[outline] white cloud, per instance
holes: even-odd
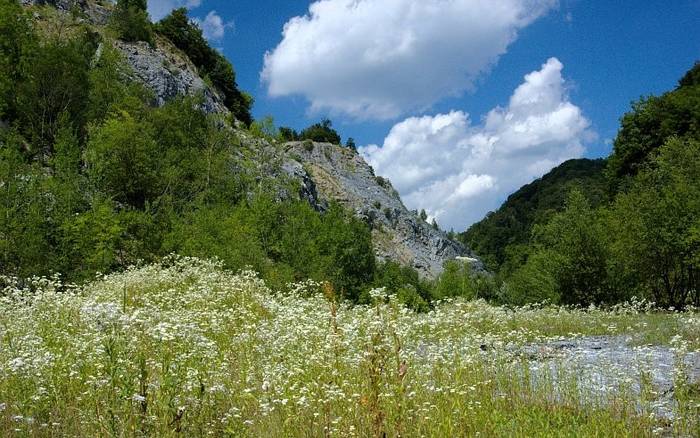
[[[581,109],[569,101],[565,82],[561,74],[563,66],[556,58],[551,58],[540,69],[525,76],[524,81],[513,93],[506,108],[497,107],[490,111],[478,125],[473,125],[466,113],[459,111],[431,116],[409,118],[395,125],[386,138],[382,147],[371,145],[360,149],[361,153],[379,174],[389,178],[400,193],[409,208],[417,209],[424,208],[444,227],[462,230],[498,206],[505,196],[566,160],[582,156],[585,144],[596,137]]]
[[[201,5],[202,0],[148,0],[148,11],[151,17],[154,22],[158,21],[166,16],[174,9],[184,7],[191,9],[198,7]]]
[[[221,40],[225,35],[226,29],[235,27],[233,22],[224,22],[221,16],[220,17],[214,9],[208,13],[204,20],[196,19],[195,20],[201,28],[206,39],[214,41]]]
[[[271,96],[303,95],[310,101],[312,110],[328,109],[360,118],[390,119],[410,110],[427,108],[443,97],[461,94],[472,87],[476,78],[492,66],[516,38],[519,31],[556,6],[557,0],[320,0],[310,4],[308,16],[292,18],[285,24],[282,43],[265,55],[265,64],[261,76]]]

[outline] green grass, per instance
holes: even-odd
[[[643,304],[627,305],[610,312],[598,309],[572,310],[533,307],[510,310],[481,302],[449,301],[427,314],[414,314],[375,291],[376,305],[351,307],[332,304],[314,283],[292,285],[284,292],[272,292],[252,273],[229,274],[216,263],[182,257],[104,277],[83,287],[66,287],[54,279],[38,280],[28,287],[8,286],[0,294],[0,436],[435,436],[650,436],[655,432],[692,436],[698,433],[698,389],[683,386],[675,420],[662,422],[637,409],[635,396],[621,388],[601,403],[581,403],[575,373],[544,374],[537,385],[532,384],[528,362],[507,348],[562,336],[633,333],[640,343],[676,343],[687,349],[698,349],[699,319],[695,312],[664,314],[647,311]]]

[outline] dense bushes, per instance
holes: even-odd
[[[117,0],[116,6],[110,20],[111,27],[115,30],[119,38],[127,42],[144,41],[153,44],[153,34],[152,27],[147,10],[147,0]]]
[[[204,37],[202,31],[198,25],[188,18],[186,8],[180,8],[174,10],[154,26],[156,31],[167,38],[178,48],[184,52],[197,67],[202,75],[209,78],[212,84],[223,94],[224,103],[237,119],[248,125],[253,121],[250,112],[253,103],[252,98],[238,89],[234,69],[230,62],[216,50],[212,48]]]
[[[321,122],[313,124],[300,132],[288,127],[280,127],[278,131],[278,136],[281,141],[298,141],[309,140],[315,142],[329,143],[337,145],[341,145],[341,138],[337,131],[332,126],[332,122],[328,119],[323,119]],[[349,142],[347,147],[352,148],[356,148],[352,139],[348,139]]]
[[[323,119],[320,123],[316,123],[301,131],[299,135],[299,140],[311,140],[315,142],[322,142],[340,145],[341,143],[341,138],[337,132],[332,127],[332,122],[328,119]]]

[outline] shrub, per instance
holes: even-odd
[[[323,142],[338,145],[341,143],[341,139],[339,135],[332,127],[332,123],[329,119],[324,119],[319,123],[315,124],[301,131],[299,137],[303,140],[310,140],[316,142]]]

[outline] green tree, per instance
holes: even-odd
[[[299,134],[294,129],[287,127],[280,127],[279,130],[279,137],[281,141],[286,142],[297,141],[301,138],[299,138]]]
[[[573,190],[570,194],[564,211],[555,215],[546,225],[535,227],[535,243],[550,255],[559,295],[562,303],[586,305],[592,303],[597,304],[616,301],[618,297],[614,296],[608,273],[609,245],[605,225],[598,211],[592,208],[584,194],[578,190]]]
[[[269,274],[269,262],[266,255],[257,238],[257,231],[250,215],[245,208],[233,208],[229,205],[221,204],[210,206],[202,206],[187,213],[177,218],[166,242],[166,252],[176,252],[180,254],[205,258],[216,257],[223,261],[228,268],[238,270],[249,267],[263,274]]]
[[[396,294],[397,298],[408,307],[417,311],[429,311],[430,302],[433,300],[432,290],[432,286],[428,281],[421,279],[417,271],[409,266],[402,265],[393,261],[385,261],[377,265],[375,271],[372,286],[376,288],[384,287],[390,293]],[[361,297],[360,302],[369,303],[369,298]]]
[[[561,300],[560,290],[556,276],[560,266],[564,263],[559,253],[545,249],[540,249],[527,258],[526,262],[516,268],[504,284],[499,300],[504,303],[520,306],[533,303],[544,303],[559,304]]]
[[[268,115],[261,120],[254,121],[250,125],[249,131],[255,136],[260,138],[264,138],[270,141],[273,141],[281,137],[280,131],[276,127],[272,116]]]
[[[153,128],[146,123],[137,120],[125,111],[107,120],[103,125],[92,130],[85,154],[88,173],[92,182],[100,191],[116,201],[137,208],[143,209],[148,201],[158,195],[161,181],[158,177],[160,164],[158,147],[153,137]]]
[[[81,132],[85,126],[89,92],[87,87],[90,67],[90,62],[96,46],[94,36],[88,33],[83,33],[76,37],[68,39],[51,38],[39,47],[33,62],[31,74],[23,81],[16,85],[18,94],[17,103],[20,127],[36,148],[31,152],[44,158],[51,154],[53,145],[62,117],[66,117]]]
[[[147,10],[147,4],[146,0],[118,0],[115,9],[110,19],[110,23],[120,39],[130,42],[143,41],[153,44],[153,36],[152,27]]]
[[[103,200],[97,200],[89,210],[69,217],[61,225],[61,257],[64,261],[64,266],[70,269],[69,273],[72,278],[79,279],[86,279],[96,272],[108,272],[125,263],[119,263],[118,253],[121,239],[124,230],[109,201]]]
[[[614,142],[614,149],[609,161],[608,172],[611,178],[620,178],[636,174],[648,163],[652,161],[659,148],[669,139],[674,136],[683,137],[700,138],[700,82],[697,78],[700,74],[700,64],[696,64],[681,80],[677,88],[658,97],[652,96],[641,99],[633,104],[632,110],[621,119],[621,128]]]
[[[698,237],[700,210],[700,141],[696,140],[672,138],[660,149],[657,157],[639,173],[628,192],[618,196],[612,208],[610,235],[615,236],[613,248],[616,269],[625,286],[654,300],[661,305],[681,307],[689,303],[700,304],[700,263],[700,247]]]
[[[473,273],[469,264],[460,261],[455,260],[445,262],[444,266],[444,270],[438,278],[436,282],[433,295],[437,299],[442,299],[456,297],[463,297],[469,299],[477,298],[478,295],[476,283],[476,274]]]
[[[0,0],[0,120],[14,119],[17,115],[16,101],[17,97],[17,85],[24,82],[32,70],[32,66],[38,42],[29,19],[16,0]]]
[[[48,274],[54,266],[55,254],[51,245],[55,222],[55,217],[52,210],[55,198],[49,190],[46,177],[42,174],[40,166],[26,162],[24,158],[25,140],[14,131],[5,132],[0,142],[0,214],[0,269],[3,273],[22,276]]]
[[[357,151],[357,147],[354,138],[350,137],[349,137],[346,142],[346,147],[356,152]]]

